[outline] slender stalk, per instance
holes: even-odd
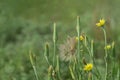
[[[120,69],[118,67],[117,78],[119,80],[120,80]]]
[[[78,40],[77,49],[78,62],[78,63],[77,67],[82,66],[82,58],[80,52],[80,18],[81,17],[77,16],[77,24],[76,28]],[[80,74],[78,80],[80,80],[82,78],[81,69],[79,71]]]
[[[45,45],[45,49],[44,56],[48,64],[49,65],[50,65],[49,60],[49,46],[47,42]]]
[[[53,36],[53,40],[54,48],[53,61],[53,66],[55,66],[55,62],[56,54],[56,44],[57,36],[56,27],[56,23],[54,23]]]
[[[115,65],[116,58],[115,45],[114,41],[113,43],[112,41],[112,58],[111,56],[112,64],[112,79],[114,80],[116,75],[115,73],[116,63]]]
[[[48,80],[53,80],[52,75],[53,68],[51,64],[48,69]]]
[[[91,51],[92,61],[93,67],[94,65],[94,57],[93,54],[94,56],[93,51],[93,40],[91,40]],[[94,80],[94,76],[92,74],[92,80]]]
[[[56,55],[57,59],[57,63],[56,70],[58,74],[58,79],[61,80],[60,72],[60,68],[59,57],[57,56]]]
[[[72,69],[70,65],[69,64],[69,68],[71,76],[73,80],[76,80],[75,76]]]
[[[93,80],[92,77],[92,73],[90,71],[88,74],[88,80]]]
[[[31,66],[33,67],[36,78],[36,80],[39,80],[38,77],[37,71],[35,66]]]
[[[93,51],[93,47],[94,43],[92,39],[91,41],[91,56],[93,57],[94,56]],[[92,62],[93,64],[93,61]]]
[[[78,50],[77,51],[79,61],[81,58],[79,51],[80,49],[80,37],[79,39],[80,35],[80,18],[81,17],[77,16],[77,26],[76,27],[78,40],[78,48],[77,46]],[[78,63],[79,63],[79,62],[78,61]]]
[[[107,60],[108,54],[107,53],[107,49],[105,49],[105,63],[106,67],[105,74],[105,80],[107,80],[108,72],[108,64]],[[107,41],[106,32],[103,26],[102,29],[104,34],[105,44],[105,48],[107,45]]]
[[[48,65],[50,65],[49,61],[47,56],[45,56],[45,58],[47,62]]]
[[[120,60],[118,63],[118,69],[117,76],[118,80],[120,80]]]
[[[31,64],[33,68],[36,78],[36,80],[39,80],[38,77],[37,71],[35,66],[33,58],[35,57],[33,55],[30,51],[29,55]]]
[[[100,77],[98,78],[101,80],[101,75],[96,65],[95,61],[93,48],[94,44],[93,39],[91,42],[91,53],[92,63]],[[94,76],[92,74],[92,80],[94,80]]]

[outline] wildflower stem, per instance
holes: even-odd
[[[101,75],[96,65],[94,55],[94,50],[93,52],[94,48],[93,50],[94,43],[92,39],[91,44],[91,51],[92,63],[96,70],[99,76],[99,79],[101,79]],[[94,80],[93,74],[92,76],[92,80]]]
[[[44,56],[48,64],[49,65],[50,65],[49,60],[49,46],[47,42],[45,45],[45,49]]]
[[[81,17],[77,16],[77,26],[76,27],[77,31],[78,43],[78,52],[77,50],[78,54],[78,59],[80,59],[80,52],[79,54],[80,46],[80,38],[79,40],[80,34],[80,18]]]
[[[108,54],[107,53],[107,49],[105,49],[105,63],[106,67],[105,74],[105,80],[107,80],[108,72],[108,65],[107,60]],[[103,26],[102,28],[104,35],[105,42],[105,46],[107,46],[107,41],[106,32]]]
[[[117,76],[118,80],[120,80],[120,60],[118,63],[118,69]]]
[[[112,64],[112,68],[113,66],[112,71],[112,79],[114,80],[116,75],[115,73],[116,63],[115,65],[116,58],[115,47],[115,43],[113,41],[112,46],[112,58],[111,56]]]
[[[117,75],[117,79],[120,80],[120,69],[118,67]]]
[[[93,55],[94,57],[93,50],[93,40],[91,40],[91,50],[92,62],[93,64]]]
[[[61,80],[60,71],[60,67],[59,69],[60,65],[59,62],[59,58],[60,57],[56,56],[57,58],[57,67],[56,65],[57,70],[56,68],[58,75],[58,79]]]
[[[46,60],[48,65],[50,65],[49,61],[47,56],[44,56]]]
[[[76,27],[78,40],[77,50],[78,58],[78,65],[80,65],[81,60],[80,47],[80,37],[79,39],[80,35],[80,18],[81,17],[77,16],[77,26]]]
[[[77,24],[76,28],[78,40],[77,48],[78,60],[78,66],[80,66],[81,65],[82,67],[82,58],[80,52],[80,37],[79,39],[80,35],[80,16],[77,16]],[[79,70],[80,74],[79,79],[83,78],[82,77],[81,70],[80,68],[80,72]]]
[[[37,71],[35,65],[33,61],[33,56],[31,52],[29,54],[31,64],[33,68],[36,78],[36,80],[40,80],[38,78]]]
[[[52,76],[52,72],[53,68],[52,65],[49,65],[48,72],[48,80],[53,80]]]
[[[34,71],[36,78],[36,80],[40,80],[38,78],[37,71],[35,66],[33,66]]]
[[[75,78],[75,76],[71,67],[70,65],[69,67],[70,73],[72,77],[73,80],[77,80]]]
[[[93,51],[93,40],[91,40],[91,50],[92,62],[92,63],[94,67],[94,62]],[[94,76],[92,74],[92,80],[94,80]]]
[[[57,37],[56,28],[56,23],[54,23],[53,36],[53,40],[54,48],[53,61],[53,66],[55,66],[55,59],[56,55],[55,57],[56,53],[56,39],[57,41],[56,35]]]

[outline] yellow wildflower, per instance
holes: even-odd
[[[104,19],[100,19],[98,23],[96,23],[96,26],[99,27],[103,27],[105,23],[105,20]]]
[[[84,67],[84,70],[87,71],[88,71],[92,70],[93,66],[93,64],[89,63],[90,64],[86,64]]]
[[[111,45],[107,45],[107,47],[106,45],[104,49],[108,49],[107,50],[111,49]]]
[[[101,24],[100,23],[96,23],[96,26],[101,27]]]
[[[81,42],[82,41],[84,40],[84,36],[81,35],[78,39],[78,37],[76,37],[77,42],[79,38]]]

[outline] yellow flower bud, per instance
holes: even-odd
[[[107,47],[106,45],[104,49],[108,49],[107,50],[111,49],[111,45],[107,45]]]
[[[81,35],[78,39],[78,37],[76,37],[77,42],[78,40],[83,41],[84,40],[84,36]]]

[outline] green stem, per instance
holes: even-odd
[[[82,66],[82,58],[80,52],[80,18],[81,17],[77,16],[77,24],[76,28],[78,40],[77,49],[78,61],[78,65],[76,66]],[[78,72],[80,72],[79,79],[83,78],[82,77],[81,70]]]
[[[69,64],[69,68],[71,76],[73,80],[77,80],[75,78],[75,76],[72,69],[70,65]]]
[[[112,57],[110,57],[112,61],[112,67],[113,65],[112,72],[112,79],[114,80],[116,75],[115,73],[116,65],[115,63],[116,59],[115,46],[114,40],[112,43]]]
[[[44,56],[46,60],[46,61],[48,64],[49,65],[50,65],[49,60],[49,46],[47,42],[45,45],[45,49]]]
[[[36,78],[36,80],[40,80],[38,78],[37,71],[35,65],[33,57],[34,59],[34,57],[32,53],[31,54],[31,50],[29,54],[31,64],[33,68]]]
[[[47,56],[45,56],[46,61],[49,66],[50,64]]]
[[[117,74],[118,80],[120,80],[120,62],[119,60],[118,66],[118,70]]]
[[[107,49],[105,49],[105,66],[106,64],[105,68],[106,66],[105,75],[105,80],[107,80],[108,72],[108,64],[107,60],[108,54],[107,53]],[[102,29],[104,34],[105,44],[105,48],[107,45],[107,41],[106,32],[103,26]]]
[[[100,77],[98,78],[101,80],[101,75],[96,65],[94,55],[94,50],[93,52],[94,48],[93,50],[94,43],[92,39],[91,44],[91,53],[92,63]],[[92,80],[94,80],[94,76],[92,74]]]
[[[36,80],[39,80],[38,77],[36,68],[33,64],[33,68],[36,78]]]
[[[57,63],[56,70],[58,74],[58,80],[61,80],[60,69],[59,57],[57,56],[56,55],[57,59]]]
[[[54,50],[53,61],[53,66],[55,66],[55,60],[56,48],[56,43],[54,41]]]
[[[80,52],[79,54],[80,46],[80,37],[79,39],[80,35],[80,18],[81,17],[77,16],[77,26],[76,27],[77,31],[78,43],[78,47],[76,48],[78,48],[77,52],[78,56],[78,59],[81,59]],[[78,63],[79,63],[79,62],[78,61]]]
[[[55,65],[55,61],[56,55],[55,57],[56,53],[56,43],[57,37],[56,39],[57,35],[56,28],[56,23],[54,23],[53,36],[53,40],[54,48],[53,61],[53,68]]]
[[[92,63],[94,67],[94,59],[93,48],[93,40],[91,40],[91,51]],[[92,74],[92,80],[94,80],[94,76]],[[92,69],[92,71],[93,71],[93,70]]]

